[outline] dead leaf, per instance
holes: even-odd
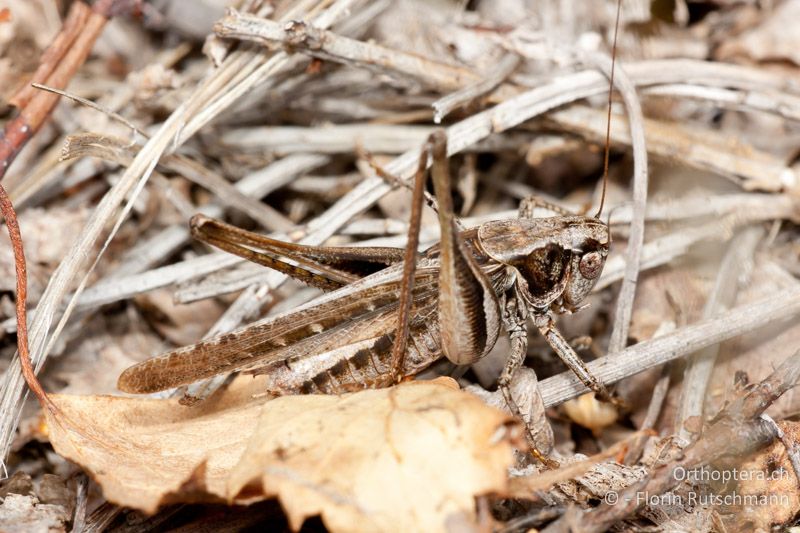
[[[800,495],[797,490],[798,482],[783,442],[775,440],[771,445],[758,452],[741,465],[739,472],[743,473],[738,480],[737,494],[740,495],[741,508],[736,517],[738,526],[746,525],[750,529],[768,531],[774,525],[784,525],[800,512]],[[796,422],[784,421],[777,423],[784,433],[786,441],[795,446],[800,442],[800,424]]]
[[[205,403],[190,407],[181,406],[177,399],[161,400],[104,396],[50,395],[62,412],[57,419],[47,412],[50,441],[58,454],[82,466],[101,486],[106,500],[151,514],[167,503],[183,501],[181,487],[193,480],[191,501],[220,501],[225,499],[227,476],[238,461],[252,432],[264,401],[253,398],[264,386],[263,380],[244,378],[236,381],[222,393],[214,396]],[[204,468],[202,498],[196,489],[195,471]]]
[[[563,408],[569,418],[574,422],[586,428],[599,433],[605,428],[616,422],[619,416],[617,409],[610,404],[597,400],[594,393],[587,393],[564,403]]]
[[[437,385],[417,383],[386,390],[371,390],[344,397],[312,396],[304,398],[306,406],[298,413],[296,398],[284,397],[271,402],[271,409],[265,409],[241,462],[233,471],[229,485],[229,495],[237,495],[248,486],[260,482],[264,494],[279,496],[293,528],[298,528],[307,517],[320,514],[328,529],[341,531],[444,530],[446,521],[461,515],[474,520],[474,495],[504,491],[506,484],[506,469],[512,462],[508,415],[488,407],[475,397]]]
[[[475,495],[505,492],[508,468],[513,462],[512,445],[521,433],[509,415],[483,404],[480,399],[440,382],[408,383],[390,389],[370,390],[339,396],[287,396],[267,401],[253,395],[264,387],[263,381],[244,377],[208,401],[193,407],[178,406],[177,400],[148,400],[99,396],[52,395],[66,424],[49,417],[51,442],[58,453],[83,466],[102,487],[107,500],[150,513],[168,502],[207,501],[247,502],[278,496],[293,528],[298,528],[307,517],[319,515],[331,531],[417,530],[444,531],[447,520],[475,520]]]
[[[33,492],[33,484],[31,476],[27,473],[20,471],[12,473],[11,477],[3,481],[0,485],[0,498],[4,498],[9,494],[27,495]]]
[[[737,37],[722,42],[715,55],[721,60],[729,60],[741,57],[746,57],[756,61],[772,61],[787,60],[792,62],[796,65],[800,65],[800,54],[797,49],[800,44],[796,30],[796,23],[800,14],[800,0],[789,0],[779,4],[769,16],[765,17],[761,24]]]

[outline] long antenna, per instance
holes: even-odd
[[[613,91],[616,56],[617,38],[619,25],[622,0],[618,0],[617,7],[612,48],[612,61],[609,86],[607,108],[607,126],[605,143],[604,158],[603,185],[600,205],[595,218],[599,217],[604,207],[608,178],[610,150],[610,137],[612,109],[612,99]]]

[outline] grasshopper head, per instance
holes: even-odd
[[[602,273],[609,247],[609,233],[607,225],[594,217],[580,216],[559,216],[539,219],[519,219],[489,222],[479,228],[478,239],[481,247],[492,259],[515,269],[522,279],[526,298],[537,308],[544,309],[559,301],[569,308],[577,306],[590,292]]]
[[[600,276],[605,264],[609,249],[609,234],[607,226],[596,219],[588,218],[585,226],[587,233],[586,237],[573,248],[570,260],[570,266],[563,294],[563,302],[570,307],[575,307],[591,292]]]

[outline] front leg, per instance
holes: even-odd
[[[536,437],[543,429],[547,431],[550,427],[544,428],[536,421],[527,419],[523,416],[519,405],[513,397],[511,387],[514,375],[523,363],[527,353],[528,344],[524,310],[517,307],[517,300],[513,297],[509,297],[504,306],[504,324],[510,338],[511,349],[503,370],[498,379],[498,387],[512,415],[524,423],[532,455],[549,468],[559,468],[559,463],[546,456],[539,448]],[[538,389],[534,393],[534,400],[540,403],[540,409],[533,409],[531,415],[534,410],[544,414],[544,405]],[[547,419],[541,423],[547,425]],[[549,436],[552,437],[552,429]]]
[[[612,395],[605,386],[594,377],[588,369],[583,361],[557,329],[550,314],[538,313],[533,316],[534,324],[559,357],[576,375],[583,384],[594,392],[598,398],[612,404],[621,409],[626,409],[625,403],[619,398]]]

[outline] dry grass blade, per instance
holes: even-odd
[[[647,201],[648,179],[648,167],[643,115],[638,97],[634,85],[622,68],[617,66],[616,77],[613,63],[609,68],[609,78],[616,83],[625,104],[630,126],[629,130],[632,142],[634,162],[633,191],[633,202],[631,224],[626,251],[626,263],[625,270],[615,312],[615,322],[609,342],[609,349],[612,353],[621,351],[627,343],[628,331],[639,272],[644,238],[644,225]],[[606,124],[606,138],[608,139],[612,125]],[[610,108],[606,120],[611,118]]]
[[[745,142],[711,131],[700,131],[680,124],[666,123],[651,119],[644,119],[644,126],[650,152],[665,160],[678,159],[698,169],[714,171],[740,183],[745,190],[779,192],[798,183],[797,171],[766,151],[757,149]],[[601,139],[604,131],[605,117],[601,112],[581,107],[573,107],[549,115],[562,127],[593,139]],[[612,131],[612,143],[621,142],[627,145],[631,143],[630,136],[623,127]]]

